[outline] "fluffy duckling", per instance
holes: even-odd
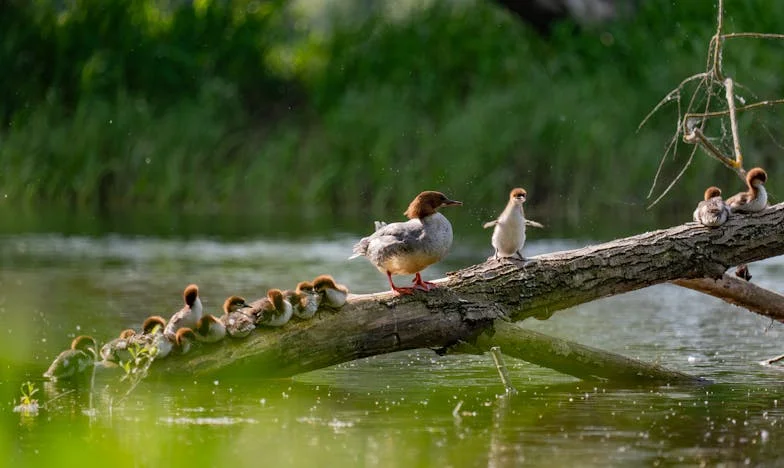
[[[136,333],[133,329],[126,329],[121,332],[118,338],[113,339],[102,346],[100,351],[100,355],[103,360],[116,363],[123,361],[127,361],[131,358],[128,347]]]
[[[171,317],[164,330],[164,335],[171,340],[175,340],[175,335],[178,329],[187,327],[188,328],[194,329],[197,323],[203,314],[203,308],[199,296],[198,286],[194,284],[190,284],[184,290],[183,295],[185,306]]]
[[[175,345],[173,351],[175,351],[179,354],[185,354],[189,352],[193,346],[197,339],[196,335],[192,329],[186,327],[186,328],[179,328],[175,334]]]
[[[320,275],[313,280],[313,288],[320,298],[320,304],[333,308],[339,308],[346,304],[349,291],[344,285],[337,284],[332,276],[328,275]]]
[[[224,303],[223,307],[224,315],[220,318],[226,329],[227,334],[231,337],[236,338],[243,338],[248,336],[255,328],[255,324],[252,318],[239,310],[251,307],[246,302],[244,298],[237,296],[230,296]]]
[[[711,227],[716,227],[726,222],[730,214],[730,210],[721,197],[721,191],[718,187],[712,186],[706,189],[704,193],[704,200],[699,203],[693,214],[693,219],[704,226]]]
[[[495,250],[495,259],[517,256],[520,260],[524,260],[522,251],[526,238],[526,226],[529,224],[525,218],[523,205],[527,197],[527,191],[521,188],[514,188],[509,195],[509,200],[505,208],[501,214],[497,219],[484,224],[484,228],[494,227],[491,243]],[[541,226],[539,223],[531,222],[532,224]]]
[[[415,288],[427,291],[436,285],[423,281],[420,275],[421,271],[445,257],[451,247],[453,236],[451,223],[437,210],[445,206],[463,205],[458,201],[451,200],[442,193],[434,191],[423,191],[413,200],[404,214],[410,221],[387,224],[375,223],[378,228],[373,234],[360,240],[353,248],[354,253],[349,259],[364,256],[380,271],[386,274],[392,290],[398,294],[413,294]],[[415,274],[413,288],[397,287],[392,280],[393,275]]]
[[[197,339],[202,342],[212,343],[220,341],[226,337],[227,331],[224,323],[212,315],[208,314],[202,317],[197,323],[196,328],[194,331]]]
[[[72,379],[82,374],[87,370],[94,366],[97,356],[97,343],[91,336],[78,336],[73,340],[69,349],[62,352],[57,356],[43,376],[53,381]]]
[[[321,296],[315,289],[313,283],[307,281],[303,281],[297,284],[295,291],[299,300],[295,303],[291,303],[294,305],[294,315],[300,319],[308,319],[312,318],[318,309],[321,300]]]
[[[256,326],[260,326],[279,327],[284,325],[289,321],[293,314],[293,308],[291,304],[285,300],[281,289],[269,289],[266,297],[250,304],[251,307],[242,311],[253,318]]]
[[[745,192],[741,192],[727,199],[725,203],[732,212],[755,212],[763,210],[767,205],[767,193],[764,185],[767,180],[767,174],[762,168],[753,168],[746,174],[746,182],[748,190]]]
[[[143,322],[142,329],[142,334],[135,335],[132,340],[141,346],[148,346],[154,349],[155,359],[164,358],[171,353],[173,346],[173,340],[171,340],[164,335],[164,331],[166,324],[166,320],[159,316],[150,316]]]

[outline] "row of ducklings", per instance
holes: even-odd
[[[704,200],[699,203],[693,214],[693,220],[707,227],[716,227],[724,224],[732,213],[744,212],[748,213],[762,211],[767,205],[767,193],[765,187],[767,175],[763,169],[758,167],[750,170],[746,175],[747,190],[724,200],[721,196],[721,190],[714,186],[707,188],[704,194]]]
[[[241,296],[231,296],[224,300],[222,317],[204,314],[197,285],[193,284],[186,287],[183,293],[185,305],[167,321],[159,316],[150,316],[145,320],[139,333],[132,329],[123,330],[118,337],[108,342],[96,352],[98,348],[96,340],[89,336],[78,336],[73,340],[69,349],[59,354],[43,375],[52,380],[67,380],[83,373],[93,365],[100,355],[102,365],[111,366],[132,359],[131,349],[136,346],[153,350],[155,360],[173,354],[186,354],[194,342],[215,343],[227,337],[245,338],[258,327],[282,327],[293,317],[305,320],[312,318],[319,309],[339,309],[347,302],[348,290],[344,285],[337,284],[330,275],[320,275],[313,280],[300,282],[294,290],[269,289],[264,298],[248,303]]]

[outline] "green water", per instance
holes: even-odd
[[[784,370],[759,366],[757,362],[783,351],[781,326],[712,298],[671,286],[658,286],[559,312],[547,322],[527,321],[521,325],[715,380],[713,386],[623,388],[583,382],[519,361],[508,361],[518,396],[498,398],[503,391],[489,356],[452,355],[441,357],[426,349],[361,360],[288,379],[266,380],[249,375],[226,380],[209,379],[144,382],[122,401],[117,400],[117,387],[99,379],[93,392],[61,394],[39,378],[51,360],[77,334],[87,333],[104,339],[154,313],[165,315],[179,309],[183,285],[198,282],[206,309],[214,312],[229,293],[257,297],[268,287],[288,287],[326,271],[358,293],[386,289],[386,280],[364,260],[345,261],[361,231],[352,226],[326,236],[318,221],[284,225],[239,218],[182,219],[163,216],[141,224],[138,219],[90,222],[64,215],[46,220],[17,217],[17,229],[5,224],[0,235],[0,414],[2,463],[8,466],[494,466],[532,465],[561,466],[744,464],[769,466],[784,463],[779,447],[784,443]],[[450,259],[426,272],[427,279],[482,260],[490,253],[485,232],[467,236],[460,229]],[[31,379],[42,389],[38,399],[47,403],[37,416],[26,417],[12,411],[22,381]],[[754,283],[776,290],[784,277],[784,261],[773,259],[751,265]],[[527,255],[583,246],[591,241],[542,238],[549,233],[532,233]]]

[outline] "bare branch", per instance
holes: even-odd
[[[695,290],[721,299],[731,304],[744,307],[751,311],[780,322],[784,323],[784,296],[746,281],[725,273],[718,279],[707,278],[681,279],[672,281],[673,284]]]

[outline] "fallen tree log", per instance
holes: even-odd
[[[784,204],[778,204],[759,213],[733,217],[720,228],[710,229],[691,223],[579,249],[542,255],[528,259],[526,263],[510,260],[498,261],[492,260],[448,274],[447,278],[437,281],[441,287],[429,293],[418,293],[414,296],[396,297],[389,293],[351,296],[347,305],[337,312],[322,311],[312,320],[293,323],[279,329],[257,331],[244,340],[229,340],[182,356],[165,359],[152,365],[151,374],[218,375],[228,372],[264,376],[289,376],[369,356],[417,348],[447,348],[461,342],[475,343],[480,335],[494,326],[497,320],[519,321],[533,316],[544,320],[559,310],[597,299],[673,280],[721,277],[730,266],[784,254]],[[594,371],[586,367],[584,374],[589,375]]]

